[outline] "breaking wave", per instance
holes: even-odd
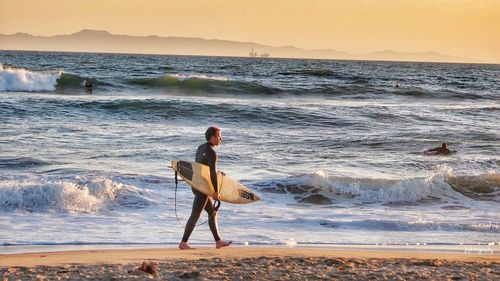
[[[459,176],[454,175],[450,167],[442,166],[428,178],[413,178],[400,180],[390,179],[337,177],[328,177],[324,171],[278,180],[272,180],[254,183],[254,187],[262,192],[291,195],[296,202],[305,204],[326,205],[333,204],[339,201],[350,201],[362,203],[399,204],[423,204],[431,202],[445,203],[450,202],[462,202],[466,205],[468,200],[500,202],[500,176],[493,171],[479,175]],[[468,208],[465,206],[447,206],[448,208]]]
[[[57,81],[61,76],[63,72],[34,71],[28,70],[28,69],[11,67],[0,64],[0,91],[25,92],[36,92],[55,91],[56,87]]]
[[[53,92],[58,90],[83,88],[82,83],[86,80],[91,82],[95,87],[98,80],[73,74],[65,73],[61,71],[51,71],[47,70],[41,71],[37,71],[0,64],[0,91],[13,92]]]
[[[31,179],[27,178],[17,179],[0,179],[0,210],[7,211],[48,212],[93,213],[99,212],[109,204],[130,208],[142,208],[154,203],[154,201],[146,197],[145,192],[134,186],[120,183],[104,177],[94,177],[86,179]]]

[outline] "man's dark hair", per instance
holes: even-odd
[[[205,135],[205,137],[207,141],[208,143],[213,135],[214,137],[218,131],[221,131],[221,129],[217,127],[210,127],[206,130]]]

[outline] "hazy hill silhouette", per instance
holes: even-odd
[[[443,62],[468,62],[467,59],[432,52],[420,53],[410,53],[391,51],[384,51],[361,55],[356,55],[328,49],[316,50],[307,50],[291,46],[274,47],[251,42],[241,42],[225,40],[181,37],[139,36],[118,35],[103,31],[86,29],[72,34],[47,37],[30,35],[25,33],[18,33],[10,35],[0,35],[0,49],[5,50],[65,51],[70,52],[97,52],[120,53],[157,54],[188,55],[223,56],[234,56],[247,57],[252,48],[259,53],[268,53],[271,57],[286,58],[311,58],[334,59],[375,60],[418,61]]]

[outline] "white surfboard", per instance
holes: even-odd
[[[194,188],[203,193],[210,196],[215,192],[213,185],[210,179],[210,173],[209,166],[194,162],[178,160],[173,160],[171,163],[171,168],[175,171],[177,171],[181,178]],[[218,170],[217,175],[219,187],[220,200],[231,203],[242,204],[250,203],[258,201],[261,199],[256,193],[239,182],[234,180],[227,175],[224,175]]]

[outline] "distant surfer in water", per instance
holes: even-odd
[[[87,92],[91,93],[93,88],[93,86],[91,82],[87,80],[84,80],[82,84],[83,88],[84,86],[85,88],[87,91]]]
[[[442,146],[431,149],[425,151],[424,154],[429,155],[447,155],[451,153],[452,152],[448,149],[448,145],[446,143],[442,143]]]
[[[219,186],[217,180],[217,155],[213,147],[221,144],[222,140],[221,129],[216,127],[209,127],[204,134],[207,142],[199,146],[196,153],[196,162],[206,165],[210,167],[210,176],[212,184],[215,189],[215,193],[210,197],[193,188],[192,191],[195,196],[193,203],[192,212],[190,217],[185,227],[185,231],[179,246],[180,249],[191,249],[187,242],[194,229],[201,214],[204,209],[208,214],[209,218],[208,223],[215,240],[217,249],[228,246],[232,243],[221,240],[218,230],[217,219],[217,212],[214,206],[214,200],[220,200],[220,196],[218,190]]]

